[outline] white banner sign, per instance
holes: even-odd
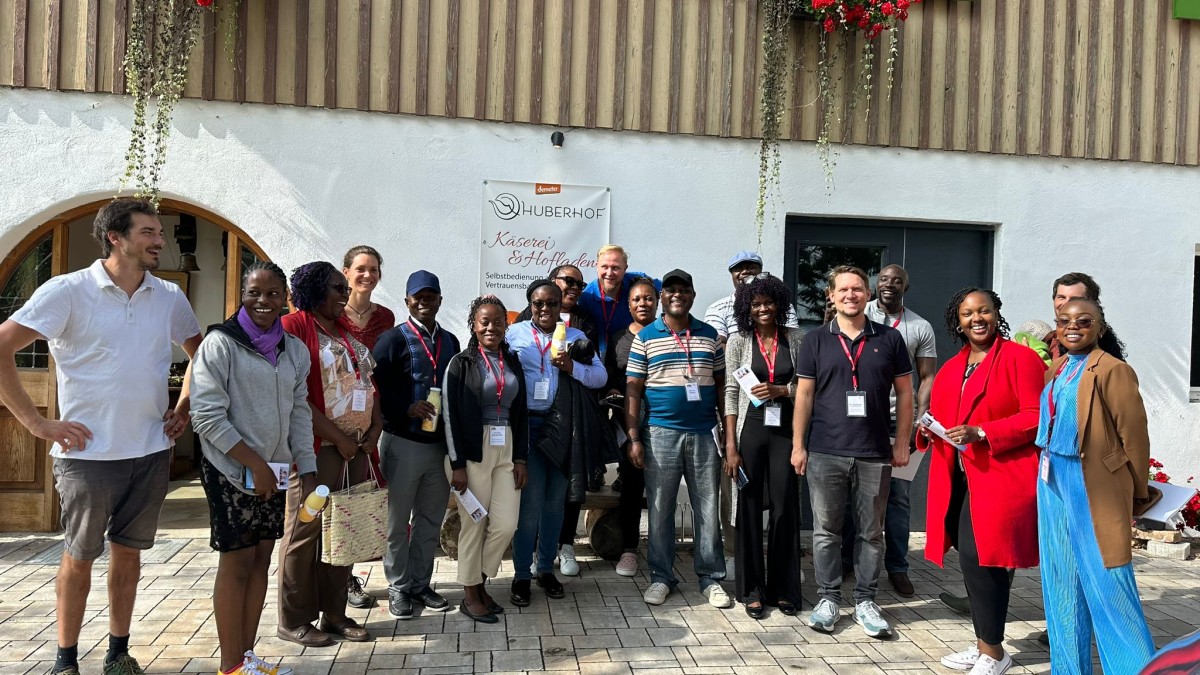
[[[494,294],[502,300],[509,311],[520,312],[526,305],[525,290],[533,280],[546,278],[550,270],[558,265],[569,264],[578,267],[588,281],[595,279],[596,251],[609,241],[610,221],[610,190],[604,187],[484,180],[481,226],[480,294]]]

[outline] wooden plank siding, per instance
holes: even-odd
[[[753,139],[758,134],[764,0],[242,0],[239,13],[206,14],[192,60],[194,71],[185,94],[194,98],[593,128]],[[847,52],[856,61],[837,64],[832,71],[837,94],[831,138],[859,144],[1035,156],[1107,159],[1194,166],[1200,164],[1200,22],[1173,20],[1170,0],[924,0],[900,31],[889,96],[887,33],[877,41],[869,88],[860,85],[862,36],[829,38],[828,53]],[[130,0],[0,0],[0,86],[111,93],[125,92],[123,65]],[[822,112],[817,91],[817,61],[823,36],[816,22],[794,21],[790,29],[781,132],[786,140],[815,140]],[[236,39],[226,45],[226,23],[236,24]]]

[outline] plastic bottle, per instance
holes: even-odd
[[[567,348],[566,339],[567,329],[565,323],[560,321],[557,325],[552,336],[551,349],[551,354],[552,358],[556,358],[562,353],[566,352]]]
[[[428,432],[432,432],[436,431],[440,415],[441,405],[441,389],[436,387],[431,387],[427,396],[427,400],[436,410],[434,417],[422,419],[421,430]]]
[[[299,513],[299,520],[306,523],[313,521],[325,506],[329,496],[330,492],[328,487],[324,485],[318,485],[307,497]]]

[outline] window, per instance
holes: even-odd
[[[0,289],[0,322],[7,320],[29,300],[36,289],[50,279],[52,258],[53,234],[47,236],[34,247],[19,264]],[[38,340],[16,353],[16,365],[20,368],[31,368],[44,369],[48,368],[49,351],[46,341]]]

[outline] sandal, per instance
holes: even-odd
[[[365,642],[369,641],[371,637],[369,631],[360,625],[352,619],[348,617],[336,622],[323,616],[318,626],[322,631],[342,636],[345,639],[352,642]]]
[[[334,641],[324,632],[314,627],[310,624],[305,624],[297,628],[287,629],[280,627],[277,630],[277,637],[283,640],[299,644],[306,647],[324,647],[333,645]]]

